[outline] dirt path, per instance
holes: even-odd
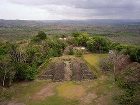
[[[21,103],[11,102],[6,105],[27,105],[23,103]]]
[[[39,91],[32,96],[32,99],[35,100],[42,100],[49,96],[51,96],[55,94],[54,89],[54,87],[58,84],[56,83],[52,83],[48,84]]]
[[[70,61],[65,61],[65,69],[64,80],[69,81],[71,80],[72,73],[70,65]]]
[[[88,93],[88,94],[81,98],[80,99],[80,105],[85,105],[90,104],[93,100],[97,98],[97,95],[94,93]]]

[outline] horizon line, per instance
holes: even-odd
[[[0,19],[1,20],[18,20],[31,21],[60,21],[64,20],[71,21],[80,21],[93,20],[140,20],[140,19],[42,19],[44,20],[40,19],[41,20],[37,19],[32,19],[34,20],[28,19]]]

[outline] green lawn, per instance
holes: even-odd
[[[77,100],[72,99],[68,99],[61,97],[60,97],[56,95],[48,97],[44,100],[40,101],[31,101],[26,104],[29,105],[78,105],[79,103],[79,101]]]
[[[41,81],[35,80],[37,81],[27,82],[22,82],[21,84],[21,82],[13,84],[14,85],[9,88],[1,88],[0,86],[0,94],[1,92],[0,97],[1,95],[0,99],[1,101],[4,100],[8,100],[6,99],[10,100],[15,99],[19,101],[27,101],[30,95],[31,95],[35,92],[41,89],[42,87],[48,83],[48,81]]]

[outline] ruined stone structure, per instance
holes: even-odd
[[[56,59],[53,61],[52,62],[42,74],[40,77],[42,79],[50,79],[54,81],[69,81],[73,80],[75,81],[79,81],[87,79],[91,79],[90,80],[95,78],[95,76],[90,70],[84,61],[78,58],[72,57],[59,57],[59,59],[58,57],[56,61]]]

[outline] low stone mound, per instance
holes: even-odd
[[[50,79],[54,81],[70,81],[72,80],[79,81],[87,79],[94,79],[95,77],[95,76],[91,71],[84,61],[78,58],[74,57],[60,57],[53,59],[49,66],[47,68],[44,73],[40,74],[42,75],[38,77],[41,79]]]

